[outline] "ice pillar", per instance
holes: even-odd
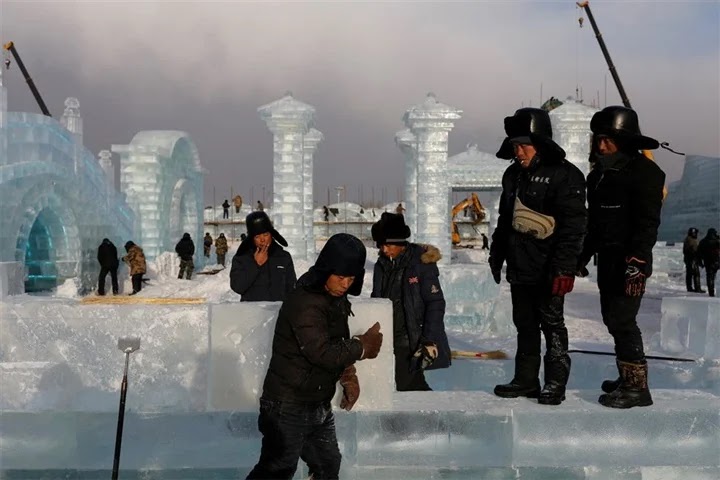
[[[79,145],[84,145],[83,140],[83,122],[79,110],[79,102],[77,98],[69,97],[64,101],[65,108],[62,116],[60,122],[67,130],[73,134]]]
[[[2,68],[0,65],[0,165],[4,165],[8,163],[8,157],[6,136],[7,122],[7,91],[3,84],[2,73]]]
[[[294,258],[305,259],[308,249],[303,226],[304,208],[303,172],[304,158],[304,137],[314,124],[315,108],[293,98],[292,94],[288,93],[280,99],[258,108],[258,112],[273,135],[273,200],[272,209],[274,226],[288,242],[288,250]]]
[[[313,179],[314,157],[316,151],[319,144],[323,139],[322,132],[312,127],[304,137],[303,146],[303,220],[304,234],[306,242],[306,260],[313,261],[315,257],[314,220]]]
[[[396,132],[395,139],[396,144],[405,155],[405,196],[404,200],[405,206],[405,218],[406,224],[410,227],[412,235],[417,235],[417,170],[416,147],[416,136],[408,129]]]
[[[112,162],[112,153],[108,150],[101,150],[99,153],[99,163],[101,167],[105,174],[106,182],[109,196],[114,195],[115,191],[115,173],[114,168]]]
[[[440,263],[449,265],[451,250],[450,214],[451,210],[450,192],[447,169],[448,151],[448,136],[454,125],[454,121],[461,118],[461,110],[439,103],[434,95],[430,93],[423,102],[410,108],[404,117],[406,125],[417,139],[417,199],[416,203],[417,221],[416,242],[433,244],[439,248],[443,255]]]

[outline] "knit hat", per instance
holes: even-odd
[[[316,286],[324,285],[331,274],[356,277],[347,294],[356,296],[360,294],[362,289],[365,271],[366,251],[365,247],[359,239],[349,234],[340,233],[332,236],[327,242],[319,254],[314,265],[309,269],[308,273],[312,279],[312,283]]]
[[[384,244],[406,244],[411,234],[410,228],[405,223],[403,215],[384,212],[381,216],[380,220],[371,226],[371,231],[372,237],[379,247]]]

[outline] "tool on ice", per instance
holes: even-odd
[[[118,480],[118,475],[123,426],[128,383],[127,379],[130,353],[134,352],[140,348],[140,337],[121,337],[118,341],[118,349],[125,353],[125,364],[123,377],[121,387],[121,392],[117,428],[112,475],[112,480]]]
[[[465,351],[459,350],[452,350],[451,353],[452,358],[484,359],[507,359],[508,355],[504,352],[500,350],[491,351],[483,352]]]
[[[649,355],[645,355],[645,359],[664,360],[670,361],[689,362],[694,362],[697,360],[686,358],[665,356]],[[586,350],[578,349],[569,349],[567,353],[577,353],[598,355],[613,356],[617,355],[613,352],[599,351]]]

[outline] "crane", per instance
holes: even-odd
[[[10,41],[4,45],[4,50],[8,51],[12,54],[26,81],[38,104],[43,114],[51,118],[52,116],[46,105],[23,63],[15,47],[14,42]],[[6,68],[9,68],[10,63],[9,59],[5,61]]]

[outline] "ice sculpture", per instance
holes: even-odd
[[[78,99],[73,97],[69,97],[64,101],[65,108],[62,116],[60,122],[68,131],[72,133],[74,137],[79,144],[83,144],[83,123],[82,118],[79,112],[79,107],[80,105]]]
[[[448,144],[448,136],[454,125],[454,121],[460,119],[462,111],[439,102],[433,94],[429,93],[423,102],[410,108],[404,115],[405,124],[416,138],[417,160],[417,199],[416,203],[417,221],[415,236],[417,242],[435,244],[444,255],[441,264],[449,264],[451,245],[450,236],[450,192],[447,174]]]
[[[661,223],[658,234],[659,240],[681,242],[687,234],[688,227],[697,227],[700,231],[700,237],[704,236],[708,228],[714,228],[720,231],[720,188],[720,157],[713,157],[694,155],[687,155],[681,179],[670,184],[667,197],[663,206]]]
[[[404,129],[396,133],[395,138],[396,145],[398,146],[405,156],[405,191],[404,208],[406,209],[404,213],[406,223],[410,228],[412,235],[416,235],[417,229],[417,177],[416,138],[409,129]]]
[[[306,260],[313,260],[315,257],[315,246],[313,208],[314,204],[313,199],[313,179],[314,157],[316,151],[319,144],[323,139],[322,132],[312,127],[304,137],[303,142],[303,223],[304,235],[306,246]]]
[[[585,105],[569,96],[562,105],[549,112],[553,133],[553,139],[565,150],[567,159],[574,164],[587,176],[589,169],[589,155],[591,138],[590,121],[598,109]]]
[[[295,259],[305,259],[308,251],[307,240],[303,225],[311,221],[311,210],[306,210],[304,206],[305,201],[303,168],[304,164],[304,138],[314,124],[315,111],[313,107],[295,99],[290,92],[280,99],[258,108],[258,112],[273,135],[273,224],[289,243],[287,249]]]

